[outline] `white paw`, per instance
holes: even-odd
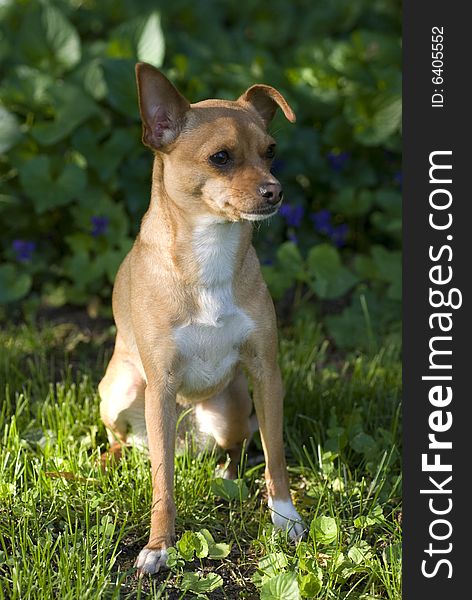
[[[296,510],[291,500],[280,500],[269,498],[269,502],[268,502],[272,520],[276,529],[279,529],[287,532],[289,538],[296,541],[302,538],[307,530],[307,529],[302,519]]]
[[[140,576],[147,575],[151,575],[156,573],[161,569],[167,568],[168,553],[166,549],[149,549],[145,547],[140,552],[135,562],[134,567],[137,569]]]

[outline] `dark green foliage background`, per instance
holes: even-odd
[[[297,113],[297,125],[290,125],[279,114],[271,128],[279,143],[276,174],[283,183],[287,205],[304,214],[298,221],[285,213],[256,232],[255,240],[268,284],[284,315],[323,316],[325,331],[338,347],[372,349],[381,341],[399,338],[401,283],[401,166],[400,157],[401,95],[401,23],[399,3],[394,0],[257,1],[213,0],[203,2],[139,0],[8,0],[0,6],[0,218],[1,226],[0,303],[9,306],[21,299],[31,306],[41,303],[56,306],[71,302],[106,313],[117,266],[131,245],[148,202],[152,156],[141,144],[133,65],[139,59],[158,65],[192,102],[211,97],[235,98],[256,81],[280,88]],[[339,249],[328,231],[316,227],[311,215],[328,209],[331,229],[347,224],[349,233]],[[97,217],[104,224],[101,230],[93,230]]]

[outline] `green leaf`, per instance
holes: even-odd
[[[139,121],[138,103],[134,68],[135,64],[133,60],[119,59],[105,59],[103,63],[104,76],[108,90],[107,98],[111,105],[122,114],[127,117]]]
[[[42,72],[39,70],[26,65],[18,65],[14,69],[2,82],[0,90],[0,99],[7,105],[18,107],[24,110],[26,109],[39,115],[50,103],[50,89],[55,85],[55,81],[51,74]]]
[[[41,144],[47,146],[52,145],[64,139],[81,124],[93,115],[98,112],[98,107],[89,95],[84,92],[82,88],[72,84],[57,84],[49,90],[51,97],[54,110],[54,119],[46,121],[39,121],[31,128],[31,133],[36,140]]]
[[[62,265],[68,277],[74,284],[76,291],[82,292],[90,285],[99,281],[103,274],[103,266],[98,260],[92,260],[89,254],[85,252],[79,251],[74,254],[63,259]]]
[[[262,585],[260,597],[261,600],[300,600],[301,597],[296,574],[294,573],[281,573],[276,576],[268,580]]]
[[[357,517],[354,521],[354,526],[360,529],[384,522],[385,520],[383,513],[382,507],[380,505],[376,505],[372,511],[366,516],[361,516]]]
[[[94,238],[87,232],[77,231],[69,235],[64,238],[73,253],[83,252],[87,253],[93,249],[95,242]]]
[[[277,299],[281,298],[285,292],[293,286],[297,280],[301,281],[305,280],[305,271],[303,259],[297,247],[293,242],[288,241],[281,244],[277,251],[277,257],[275,266],[262,266],[262,272],[265,280],[273,297]]]
[[[90,127],[82,127],[72,136],[72,144],[86,158],[89,165],[98,175],[101,181],[108,181],[115,173],[122,161],[135,149],[138,136],[134,136],[134,128],[117,128],[105,142],[99,143],[98,137]]]
[[[350,441],[350,445],[355,451],[365,455],[370,456],[378,450],[377,444],[373,438],[369,435],[362,432],[357,433],[354,438]]]
[[[400,192],[394,190],[384,189],[379,189],[374,193],[375,203],[379,206],[391,217],[401,217],[402,213],[402,197]]]
[[[312,573],[308,573],[308,574],[301,576],[299,580],[300,591],[302,598],[315,598],[320,591],[322,587],[322,582],[316,575]]]
[[[379,279],[390,283],[390,285],[387,293],[387,297],[393,300],[400,300],[402,296],[402,267],[401,252],[397,251],[390,251],[381,246],[377,245],[372,248],[372,258],[377,268],[379,276]]]
[[[319,566],[317,558],[312,554],[313,548],[312,543],[308,541],[306,542],[300,542],[299,549],[301,553],[299,559],[297,567],[299,572],[303,572],[314,575],[322,582],[323,576],[323,569]]]
[[[197,573],[193,572],[184,572],[180,584],[180,586],[185,590],[192,590],[193,592],[193,587],[198,585],[200,577]]]
[[[183,558],[187,561],[193,560],[195,551],[199,543],[196,538],[195,533],[190,531],[185,531],[182,535],[180,539],[176,544],[178,550]]]
[[[351,561],[356,565],[360,565],[365,562],[372,558],[372,550],[368,543],[362,541],[359,543],[351,547],[348,552],[348,556]]]
[[[219,496],[227,500],[245,500],[249,495],[249,491],[245,482],[241,479],[237,479],[233,480],[221,478],[215,478],[211,483],[211,490],[214,495]]]
[[[0,106],[0,154],[6,153],[11,148],[14,146],[21,136],[21,128],[15,115],[9,112],[2,106]]]
[[[321,544],[328,545],[336,541],[338,531],[336,522],[334,518],[325,516],[320,516],[312,521],[310,529],[310,535],[315,542]]]
[[[402,225],[402,221],[401,217],[392,217],[380,211],[374,211],[370,216],[370,222],[372,227],[380,233],[385,234],[399,241],[401,239]]]
[[[374,146],[386,142],[390,136],[399,130],[401,124],[402,108],[401,96],[400,93],[378,93],[378,92],[368,97],[364,98],[356,96],[347,99],[344,112],[347,120],[352,124],[355,139],[367,146]]]
[[[213,546],[215,543],[215,541],[212,535],[208,529],[205,528],[200,530],[200,534],[204,537],[209,547]]]
[[[354,525],[356,528],[363,529],[372,525],[376,524],[376,520],[372,518],[369,516],[358,516],[354,521]]]
[[[357,297],[353,302],[351,306],[347,307],[341,314],[325,316],[325,324],[329,333],[334,339],[337,346],[341,348],[361,348],[368,349],[372,343],[368,334],[369,330]]]
[[[371,208],[373,201],[372,191],[366,189],[358,191],[352,187],[347,187],[342,189],[335,195],[334,200],[331,206],[332,210],[338,211],[344,215],[353,217],[365,215]]]
[[[208,555],[209,551],[209,546],[207,541],[204,535],[199,532],[195,532],[195,553],[198,558],[204,558]]]
[[[0,304],[2,304],[19,300],[28,294],[31,288],[32,282],[32,278],[28,273],[20,272],[14,264],[7,263],[0,265]]]
[[[275,266],[269,265],[262,265],[261,269],[263,277],[269,289],[271,295],[275,300],[281,299],[286,291],[291,288],[295,281],[291,274],[283,271]]]
[[[110,540],[113,536],[115,532],[116,525],[110,515],[106,515],[102,517],[100,525],[97,525],[97,529],[99,534],[102,538],[108,539]]]
[[[105,273],[110,283],[114,282],[116,274],[120,265],[123,260],[125,253],[120,250],[109,249],[97,255],[94,261],[95,266],[100,273]]]
[[[396,34],[384,31],[360,30],[356,30],[352,35],[352,42],[359,60],[374,63],[380,63],[387,66],[397,63],[400,59],[401,55],[401,43],[400,39]]]
[[[386,139],[392,134],[399,129],[401,125],[402,109],[402,100],[400,94],[395,94],[381,100],[377,104],[375,113],[373,119],[373,126],[376,131],[378,137],[382,141]]]
[[[353,296],[351,305],[346,308],[341,314],[326,316],[325,323],[330,334],[334,339],[337,345],[342,348],[351,348],[371,350],[376,346],[379,336],[391,331],[392,325],[399,321],[401,304],[388,300],[381,300],[369,290],[364,293],[356,292]]]
[[[350,577],[360,570],[351,560],[345,558],[341,552],[336,563],[336,574],[342,583],[346,582]]]
[[[76,30],[59,9],[50,4],[45,4],[43,10],[43,18],[42,18],[49,50],[53,52],[57,63],[68,69],[72,68],[80,61],[81,55],[81,48],[79,35]]]
[[[185,566],[185,561],[181,557],[178,552],[176,548],[172,547],[167,548],[168,556],[166,566],[170,569],[174,569]]]
[[[208,551],[207,554],[207,558],[212,559],[222,559],[228,556],[232,547],[228,544],[224,543],[216,543],[213,537],[210,532],[206,529],[202,529],[199,531],[199,535],[203,536],[206,542]]]
[[[21,26],[18,38],[18,43],[27,64],[37,66],[45,70],[53,70],[54,73],[59,74],[74,67],[81,59],[81,46],[79,36],[75,28],[64,15],[60,9],[49,3],[45,3],[27,12]]]
[[[80,66],[74,73],[73,77],[74,81],[80,82],[86,92],[96,100],[100,101],[107,95],[107,87],[104,79],[103,70],[100,58],[95,58]]]
[[[330,451],[334,452],[338,452],[342,450],[346,445],[348,441],[346,432],[345,428],[341,427],[332,427],[327,430],[328,438],[325,444],[325,448]]]
[[[148,18],[145,24],[141,35],[138,42],[137,50],[138,60],[149,63],[159,68],[163,64],[165,52],[165,42],[163,33],[160,22],[160,14],[157,12],[153,12]]]
[[[277,258],[278,264],[284,273],[286,273],[294,279],[304,279],[304,264],[303,259],[297,246],[292,242],[288,241],[281,244],[277,251]]]
[[[390,251],[379,245],[375,245],[372,249],[372,258],[378,270],[380,278],[388,282],[395,282],[399,279],[401,279],[401,252],[397,251]]]
[[[216,543],[213,545],[209,546],[208,555],[208,559],[221,559],[225,558],[230,554],[231,548],[229,544],[221,542],[222,543]]]
[[[181,588],[186,591],[190,591],[198,594],[212,592],[223,585],[223,580],[221,576],[215,573],[210,573],[206,576],[200,576],[199,574],[190,572],[184,572],[180,584]]]
[[[199,592],[211,592],[215,590],[223,585],[223,581],[222,577],[218,574],[214,573],[210,573],[206,576],[201,578],[199,584]]]
[[[288,565],[288,561],[286,556],[283,552],[279,551],[280,552],[273,552],[259,560],[258,565],[258,569],[267,575],[272,576],[276,575],[281,571]]]
[[[208,555],[209,549],[209,545],[205,536],[200,532],[185,531],[176,545],[182,557],[187,561],[193,560],[194,554],[199,558],[204,558]]]
[[[378,278],[378,273],[377,268],[374,261],[369,257],[362,254],[357,254],[354,260],[354,268],[358,276],[362,279],[366,279],[366,280]]]
[[[115,59],[132,59],[134,63],[138,60],[150,63],[159,68],[163,63],[165,51],[165,40],[161,25],[159,12],[155,11],[145,16],[140,15],[125,21],[112,30],[106,48],[106,56]]]
[[[50,158],[44,155],[39,155],[24,164],[19,168],[20,181],[24,190],[33,202],[36,213],[42,213],[50,209],[67,204],[74,198],[76,198],[84,188],[87,180],[85,172],[81,168],[74,164],[66,164],[61,172],[53,175]]]
[[[358,278],[349,270],[342,265],[339,253],[336,248],[328,244],[319,244],[310,250],[307,260],[307,266],[310,279],[310,285],[320,298],[333,299],[343,295],[358,282]]]
[[[133,59],[137,58],[137,42],[140,32],[142,31],[144,20],[143,18],[135,18],[123,22],[111,31],[108,41],[105,54],[107,57],[115,59]]]

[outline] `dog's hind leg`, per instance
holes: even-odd
[[[101,400],[100,407],[100,414],[107,430],[108,438],[111,445],[118,443],[147,447],[146,427],[144,413],[144,400],[145,382],[143,377],[126,348],[119,334],[116,340],[115,349],[105,374],[99,385],[99,392]]]
[[[244,442],[248,442],[257,428],[257,420],[255,415],[251,416],[252,408],[252,401],[249,393],[247,380],[242,371],[238,370],[234,378],[223,391],[211,398],[196,405],[195,413],[199,428],[204,433],[212,435],[218,445],[226,451],[230,458],[230,463],[225,473],[226,478],[237,478],[238,467]]]

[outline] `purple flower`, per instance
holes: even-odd
[[[342,224],[338,226],[333,226],[331,222],[332,215],[330,211],[326,209],[323,209],[310,215],[311,220],[312,220],[317,231],[326,235],[334,242],[337,247],[341,247],[345,245],[346,238],[349,232],[348,224]]]
[[[262,266],[263,265],[266,266],[270,266],[274,264],[274,260],[271,258],[266,258],[261,261]]]
[[[396,184],[397,183],[401,188],[403,181],[403,175],[401,171],[399,171],[394,174],[393,178]]]
[[[90,232],[93,237],[97,237],[100,235],[104,235],[107,231],[109,223],[109,218],[106,216],[101,216],[97,215],[91,217],[91,222],[92,228]]]
[[[348,161],[352,153],[346,151],[337,153],[331,151],[326,155],[331,169],[337,172],[340,172]]]
[[[33,253],[36,248],[36,243],[32,241],[17,239],[12,241],[12,248],[15,254],[15,257],[19,262],[26,263],[31,261]]]
[[[284,217],[288,225],[294,227],[300,227],[304,214],[305,210],[303,205],[294,205],[285,204],[280,207],[279,213]]]
[[[332,231],[331,220],[331,216],[332,216],[330,211],[326,209],[323,209],[319,211],[310,215],[311,220],[314,224],[316,230],[322,233],[328,234]]]
[[[287,235],[289,241],[296,245],[298,244],[298,239],[297,235],[293,232],[289,232]]]
[[[330,239],[334,242],[337,247],[343,247],[345,244],[347,236],[349,232],[349,228],[347,224],[342,224],[333,228],[329,235]]]

